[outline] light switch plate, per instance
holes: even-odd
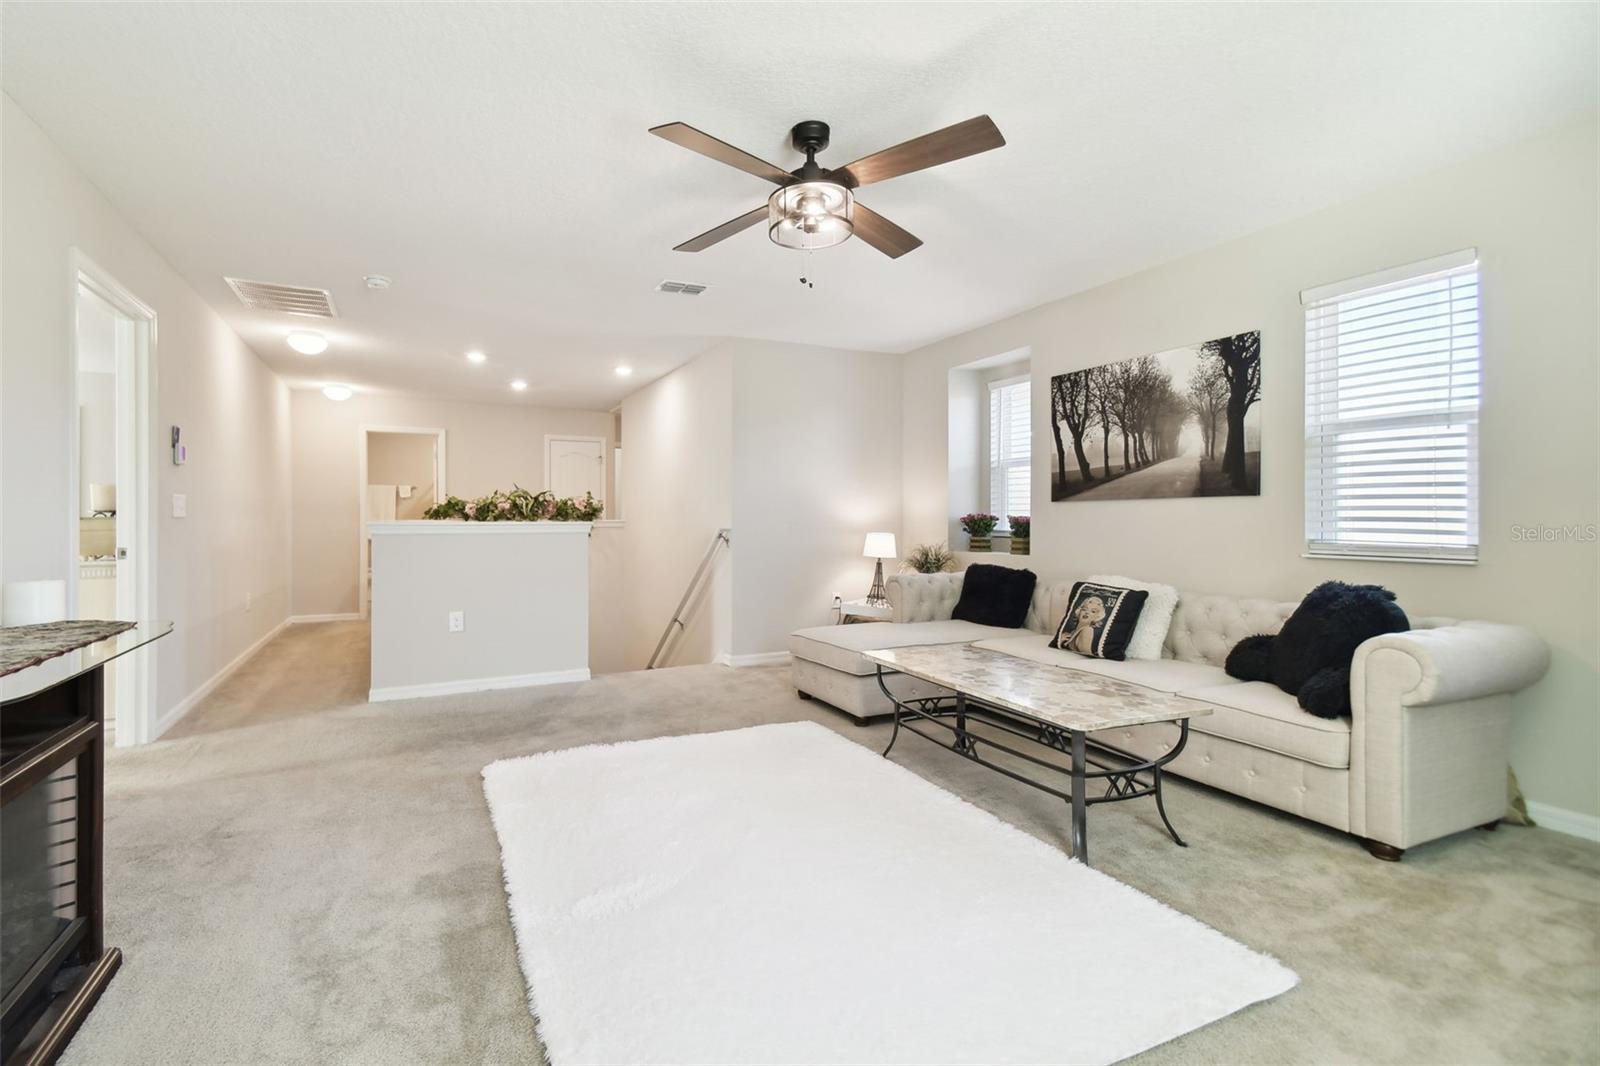
[[[464,611],[450,611],[448,618],[448,628],[449,632],[456,633],[464,631]]]
[[[172,517],[177,518],[185,518],[187,514],[187,498],[185,494],[173,494],[172,499]]]

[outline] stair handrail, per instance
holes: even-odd
[[[672,634],[675,626],[681,630],[686,627],[683,617],[684,611],[693,598],[702,578],[709,567],[720,544],[728,544],[731,548],[731,528],[719,528],[695,572],[683,596],[678,604],[673,617],[664,630],[647,664],[646,669],[654,669],[661,654]]]

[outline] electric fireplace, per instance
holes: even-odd
[[[133,629],[0,677],[0,996],[0,1058],[6,1066],[43,1066],[56,1060],[121,963],[121,951],[104,945],[102,878],[104,664],[169,633],[171,623],[142,623]]]

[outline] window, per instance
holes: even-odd
[[[1475,249],[1302,293],[1306,319],[1306,534],[1308,555],[1461,562],[1476,562],[1478,546],[1478,422],[1480,389],[1479,280]]]
[[[1009,532],[1008,515],[1029,515],[1031,474],[1030,385],[1027,376],[990,382],[989,390],[989,508],[1000,518],[999,531]]]

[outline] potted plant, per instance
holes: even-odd
[[[969,550],[975,552],[987,552],[991,550],[991,534],[998,521],[997,515],[986,513],[970,513],[961,517],[959,521],[969,536]]]
[[[1012,515],[1007,517],[1011,533],[1011,541],[1010,552],[1015,555],[1030,555],[1031,516],[1022,516]]]
[[[547,491],[535,493],[515,485],[511,491],[497,490],[473,500],[465,500],[453,495],[423,512],[425,519],[486,522],[497,521],[581,521],[590,522],[600,519],[604,510],[603,504],[587,493],[583,499],[557,498]]]
[[[903,565],[909,570],[923,574],[932,574],[954,570],[957,563],[953,554],[944,544],[922,544],[914,547],[907,556]]]

